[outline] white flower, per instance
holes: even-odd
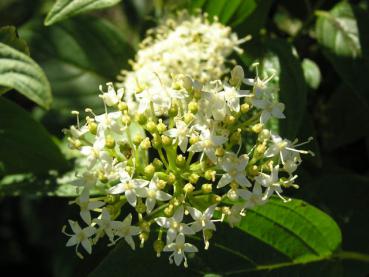
[[[107,106],[112,106],[117,105],[122,98],[123,96],[123,91],[125,91],[121,88],[116,91],[115,90],[112,83],[108,83],[106,84],[108,87],[108,91],[106,92],[104,92],[102,87],[101,84],[99,88],[102,93],[100,96],[103,100]]]
[[[118,240],[122,238],[126,239],[125,240],[134,251],[135,248],[135,244],[133,239],[132,236],[138,235],[140,232],[140,228],[136,226],[131,226],[132,219],[132,215],[130,213],[122,222],[120,221],[113,221],[111,225],[115,231],[115,234],[120,237],[119,238]]]
[[[232,86],[226,85],[224,85],[224,90],[219,93],[224,97],[224,98],[230,110],[235,112],[239,112],[240,110],[240,98],[248,96],[250,96],[249,91],[247,90],[239,90]]]
[[[178,145],[183,153],[185,153],[187,149],[188,143],[188,138],[191,134],[190,130],[185,122],[181,120],[177,119],[175,122],[176,126],[176,128],[169,129],[168,131],[164,132],[164,134],[170,137],[175,138],[177,139],[178,143]]]
[[[200,141],[192,145],[188,150],[188,151],[193,152],[201,152],[205,153],[210,160],[214,163],[216,163],[217,162],[217,158],[215,154],[215,152],[216,148],[220,146],[227,141],[227,138],[223,136],[215,135],[214,132],[213,132],[208,129],[203,129],[200,136]]]
[[[89,170],[90,169],[98,163],[96,162],[100,161],[109,163],[112,159],[109,155],[104,149],[105,145],[105,138],[103,137],[97,137],[92,146],[85,146],[81,147],[80,153],[85,156],[86,156]]]
[[[213,206],[208,207],[203,213],[197,209],[192,207],[188,207],[188,210],[195,221],[196,222],[192,223],[191,227],[194,232],[198,232],[202,230],[206,230],[208,229],[212,230],[216,230],[215,224],[213,223],[212,218],[216,205],[211,205]]]
[[[277,195],[283,199],[283,198],[280,194],[282,191],[279,180],[278,175],[279,169],[279,165],[278,165],[274,167],[271,166],[271,171],[270,175],[268,175],[264,173],[260,173],[255,179],[256,182],[267,188],[264,195],[262,199],[265,200],[269,198],[275,191]]]
[[[85,171],[80,177],[74,180],[70,181],[70,184],[77,186],[81,186],[87,188],[85,189],[90,189],[94,187],[96,184],[97,180],[97,176],[95,172],[87,171]]]
[[[175,242],[170,243],[170,244],[165,246],[163,250],[165,252],[174,252],[170,255],[169,259],[170,263],[173,263],[173,258],[176,265],[179,266],[182,262],[184,259],[184,266],[188,268],[187,259],[184,253],[188,252],[189,253],[198,252],[198,249],[193,245],[189,243],[185,243],[185,238],[184,236],[181,232],[177,237]]]
[[[143,188],[149,183],[148,181],[139,179],[133,179],[127,172],[123,171],[120,174],[120,183],[110,188],[109,191],[110,194],[119,194],[124,193],[126,197],[129,204],[135,207],[137,202],[137,197],[138,191]]]
[[[145,203],[146,207],[146,210],[149,215],[155,206],[156,202],[156,200],[163,201],[167,201],[173,197],[169,194],[164,192],[158,189],[158,182],[161,180],[156,176],[158,175],[154,175],[154,176],[150,182],[148,188],[146,187],[136,192],[139,197],[146,197]]]
[[[248,165],[249,157],[245,154],[239,157],[235,154],[231,152],[227,152],[224,156],[219,163],[219,166],[227,173],[222,175],[222,176],[218,183],[217,188],[221,188],[225,186],[233,181],[240,185],[244,187],[250,187],[252,186],[250,182],[246,177],[245,167]]]
[[[243,205],[243,208],[252,208],[256,206],[261,205],[265,203],[264,195],[262,193],[262,189],[260,185],[261,184],[255,184],[253,189],[251,193],[249,190],[239,190],[238,194],[247,202]]]
[[[95,119],[98,124],[98,128],[97,130],[98,134],[101,134],[101,137],[105,132],[106,131],[111,131],[115,133],[120,134],[125,128],[122,123],[122,114],[119,110],[118,112],[114,112],[106,113],[96,116],[95,115]]]
[[[98,224],[101,229],[105,232],[111,241],[112,241],[114,236],[112,228],[113,228],[110,212],[105,208],[103,208],[101,215],[97,218],[93,220],[94,222]]]
[[[78,251],[78,247],[81,243],[83,247],[90,255],[92,252],[92,246],[91,242],[89,238],[96,233],[96,229],[90,226],[89,226],[83,229],[79,226],[78,222],[72,221],[73,220],[68,220],[69,223],[72,230],[74,234],[69,234],[65,232],[65,226],[63,229],[63,233],[70,237],[66,244],[67,247],[76,245],[75,246],[75,250],[77,255],[81,258],[83,258],[83,257]]]
[[[184,210],[183,206],[179,206],[181,207],[178,207],[173,216],[169,218],[165,217],[159,217],[155,219],[155,220],[158,225],[167,229],[167,234],[166,238],[167,244],[169,244],[174,241],[178,234],[183,233],[181,234],[189,235],[194,234],[193,230],[186,224],[182,222],[183,218]]]
[[[84,189],[80,196],[73,202],[70,203],[75,203],[80,206],[80,215],[86,224],[90,224],[91,222],[91,216],[90,211],[101,207],[105,205],[105,203],[104,202],[91,200],[89,198],[89,191],[88,189]]]
[[[231,207],[230,212],[231,213],[227,214],[227,221],[231,227],[235,227],[234,226],[239,224],[242,219],[243,215],[244,216],[243,212],[244,208],[242,204],[236,204]]]

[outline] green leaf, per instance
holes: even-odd
[[[279,199],[271,199],[266,205],[250,210],[245,218],[243,219],[238,227],[243,231],[257,238],[282,253],[293,261],[300,262],[305,262],[331,255],[340,248],[341,240],[341,233],[336,223],[326,214],[314,207],[301,200],[294,199],[290,202],[284,203]]]
[[[0,42],[5,44],[11,47],[28,55],[30,54],[29,51],[26,41],[20,38],[19,37],[17,33],[16,27],[12,26],[5,26],[0,28]]]
[[[30,172],[37,174],[46,173],[50,170],[64,170],[69,166],[60,151],[44,128],[38,123],[32,119],[28,113],[10,101],[5,99],[4,97],[0,97],[0,163],[3,163],[5,174],[26,173]]]
[[[55,23],[76,15],[79,14],[95,10],[103,9],[114,5],[120,2],[122,0],[57,0],[49,12],[45,20],[45,25],[49,26]]]
[[[50,114],[51,119],[56,119],[61,115],[69,115],[71,110],[83,110],[87,107],[95,109],[102,109],[103,105],[101,101],[98,97],[99,92],[98,88],[100,84],[104,84],[108,82],[114,81],[120,70],[128,67],[128,59],[133,58],[133,51],[125,39],[122,33],[112,24],[104,20],[88,16],[86,17],[80,17],[66,21],[48,28],[44,28],[40,22],[33,22],[20,30],[21,34],[25,37],[29,44],[31,51],[35,54],[35,58],[44,69],[51,83],[54,94],[54,103],[53,107],[55,111],[53,115]]]
[[[291,45],[282,39],[275,39],[267,42],[267,45],[272,52],[278,57],[280,66],[279,77],[279,84],[280,88],[279,95],[279,100],[285,104],[285,109],[284,113],[287,119],[280,120],[280,130],[281,134],[291,139],[295,138],[299,128],[301,126],[304,113],[306,106],[307,88],[299,59],[293,54],[293,49]]]
[[[51,89],[48,81],[42,70],[31,58],[19,51],[5,44],[0,43],[0,85],[17,90],[22,94],[44,108],[49,108],[52,101]]]
[[[302,67],[306,83],[308,84],[310,88],[315,89],[317,89],[319,86],[321,82],[321,73],[319,68],[317,64],[313,61],[307,58],[304,58],[302,62]]]
[[[345,1],[337,4],[330,12],[322,11],[316,11],[318,18],[316,25],[316,34],[318,41],[321,45],[337,55],[345,57],[353,57],[353,58],[361,56],[361,48],[359,38],[358,26],[351,5]]]

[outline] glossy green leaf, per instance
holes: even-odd
[[[99,93],[98,86],[107,82],[113,82],[121,69],[128,68],[128,59],[133,57],[133,51],[119,30],[110,23],[104,20],[91,17],[78,17],[44,29],[40,22],[34,22],[26,26],[20,30],[22,34],[26,39],[35,58],[44,69],[49,79],[53,89],[55,101],[53,107],[56,110],[52,117],[56,118],[61,114],[68,115],[71,110],[84,110],[86,107],[103,109],[102,101],[97,97]]]
[[[321,73],[319,68],[317,64],[313,61],[307,58],[304,58],[302,62],[302,67],[306,83],[308,84],[310,88],[315,89],[317,89],[319,86],[321,82]]]
[[[35,174],[46,173],[50,170],[64,170],[69,166],[58,148],[52,140],[50,136],[42,126],[31,118],[29,114],[15,104],[1,96],[0,98],[0,163],[3,163],[5,174],[24,173],[30,172]]]
[[[5,87],[12,88],[16,90],[39,105],[45,108],[49,108],[52,101],[51,89],[48,81],[43,71],[32,59],[25,54],[7,45],[0,42],[0,85]]]
[[[318,19],[316,25],[316,35],[319,42],[322,46],[339,56],[348,57],[353,57],[353,58],[361,56],[361,48],[359,40],[359,35],[357,22],[354,16],[353,10],[351,6],[347,1],[338,3],[331,11],[320,11],[316,12]]]
[[[284,113],[287,119],[280,120],[280,133],[290,139],[294,139],[300,126],[301,126],[306,106],[307,89],[300,61],[293,53],[293,49],[291,45],[284,40],[280,39],[274,39],[267,42],[267,46],[271,52],[277,56],[279,60],[279,85],[280,89],[279,94],[279,100],[285,104],[285,109]]]
[[[122,0],[57,0],[49,12],[45,20],[45,25],[51,25],[55,23],[76,15],[79,14],[95,10],[103,9],[114,5],[120,2]]]
[[[247,216],[243,219],[238,228],[268,244],[294,261],[307,261],[331,255],[340,248],[341,240],[341,233],[336,223],[326,214],[314,207],[301,200],[295,199],[289,202],[285,203],[278,199],[271,199],[267,204],[249,211]]]

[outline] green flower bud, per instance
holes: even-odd
[[[160,134],[166,131],[167,130],[167,126],[161,121],[157,124],[157,129]]]
[[[194,173],[192,173],[189,177],[188,179],[190,183],[195,184],[198,182],[200,176],[198,174]]]
[[[161,137],[162,144],[165,146],[168,146],[172,145],[172,141],[173,142],[171,138],[167,136],[163,135]]]
[[[185,114],[184,117],[184,121],[186,124],[190,124],[194,119],[195,117],[193,113],[189,112]]]
[[[232,134],[230,138],[230,142],[233,144],[239,144],[241,139],[241,129],[237,129],[237,131]]]
[[[153,134],[157,131],[157,127],[155,123],[151,120],[149,121],[148,121],[146,125],[146,129],[152,134]]]
[[[156,170],[156,171],[160,171],[163,167],[163,165],[162,161],[157,158],[155,158],[152,163],[154,166]]]
[[[176,180],[176,176],[172,173],[169,173],[168,178],[167,176],[167,180],[168,184],[173,185]]]
[[[263,124],[259,123],[256,124],[251,127],[251,129],[252,131],[258,134],[259,133],[263,130],[264,127]]]
[[[110,149],[114,148],[115,146],[115,142],[114,138],[110,135],[106,135],[105,140],[105,146]]]
[[[210,183],[207,183],[203,184],[201,188],[202,192],[207,194],[212,192],[212,184]]]
[[[191,101],[188,105],[188,109],[191,113],[196,114],[198,111],[198,107],[199,109],[198,103],[194,101]]]
[[[119,102],[118,105],[118,109],[121,111],[128,111],[128,107],[127,103],[123,102]]]
[[[198,142],[199,142],[199,136],[194,134],[192,134],[189,140],[190,144],[192,145]]]
[[[246,113],[250,110],[250,105],[247,103],[245,103],[241,105],[240,109],[241,113],[245,114]]]
[[[188,183],[183,187],[183,191],[187,194],[189,194],[193,192],[195,188],[191,183]]]
[[[227,115],[225,118],[224,122],[227,126],[231,126],[235,124],[236,123],[236,119],[235,117],[231,115]]]
[[[207,170],[204,175],[205,179],[215,181],[215,177],[216,171],[212,170]]]
[[[140,145],[144,138],[143,137],[141,134],[136,134],[133,139],[133,143],[137,146]]]
[[[122,117],[122,123],[127,126],[130,125],[131,121],[131,117],[127,114],[124,114]]]
[[[157,149],[162,147],[162,143],[161,136],[160,136],[157,134],[153,134],[153,137],[151,141],[153,147]]]
[[[183,155],[179,154],[178,156],[177,154],[176,161],[176,165],[179,167],[181,167],[185,165],[186,161],[185,157]]]
[[[144,150],[148,150],[151,146],[151,143],[149,138],[147,137],[145,138],[144,138],[140,144],[140,148]]]
[[[166,186],[166,184],[168,183],[163,180],[159,180],[156,184],[156,186],[159,190],[163,190]]]
[[[219,157],[223,157],[225,152],[226,151],[222,148],[224,147],[217,147],[215,151],[216,156]]]
[[[137,114],[135,117],[136,121],[141,125],[142,125],[146,124],[147,120],[147,117],[143,114]]]
[[[153,248],[157,255],[157,257],[160,257],[162,251],[163,251],[165,244],[163,241],[158,239],[158,240],[155,241],[153,245]]]
[[[150,179],[151,179],[156,171],[155,166],[151,163],[144,168],[145,177],[146,177]]]

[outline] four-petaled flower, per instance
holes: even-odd
[[[193,245],[189,243],[185,243],[185,238],[184,236],[181,232],[177,237],[175,241],[165,246],[163,250],[165,252],[174,252],[170,255],[169,259],[170,263],[173,263],[173,258],[176,265],[179,266],[182,262],[184,259],[184,267],[188,267],[187,259],[185,255],[186,252],[190,253],[197,252],[198,252],[198,249]]]

